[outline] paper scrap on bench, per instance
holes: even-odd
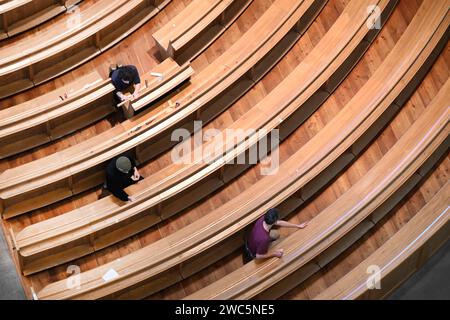
[[[105,282],[107,282],[112,280],[118,277],[120,275],[112,268],[111,268],[104,274],[102,278],[103,278]]]
[[[39,300],[37,294],[35,292],[33,287],[30,287],[31,292],[32,294],[33,300]]]

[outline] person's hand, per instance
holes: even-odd
[[[133,99],[137,99],[140,95],[139,91],[136,90],[132,96]]]
[[[297,226],[299,229],[303,229],[304,228],[308,225],[309,221],[307,221],[305,222],[297,225]]]
[[[274,256],[278,258],[281,258],[282,257],[284,253],[283,249],[278,249],[280,250],[276,250],[274,253]]]
[[[135,181],[139,181],[139,180],[141,177],[140,173],[138,172],[137,168],[134,168],[134,172],[132,176],[131,177],[132,180]]]
[[[132,176],[136,179],[135,181],[139,180],[141,176],[139,172],[135,166],[134,171],[134,175]]]
[[[135,199],[133,196],[128,196],[128,202],[133,202]]]

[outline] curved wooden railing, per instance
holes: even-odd
[[[124,122],[101,134],[84,142],[49,156],[4,172],[0,176],[0,195],[3,217],[11,217],[54,202],[88,189],[103,182],[106,162],[115,156],[132,150],[141,162],[150,158],[163,149],[170,147],[170,137],[165,136],[176,126],[192,126],[192,119],[197,118],[207,121],[219,113],[241,95],[254,85],[254,81],[245,76],[251,71],[254,79],[260,78],[280,59],[301,34],[290,36],[286,42],[281,42],[281,49],[277,44],[298,25],[306,27],[325,3],[321,0],[300,0],[296,2],[282,0],[291,10],[285,10],[274,4],[268,10],[245,35],[226,52],[207,67],[192,78],[190,87],[172,99],[179,103],[175,106],[168,103],[164,103],[143,114]],[[228,90],[233,90],[233,94],[226,95],[222,101],[216,100]],[[305,15],[305,20],[300,19]]]
[[[195,0],[188,5],[182,12],[168,22],[163,27],[153,34],[156,43],[164,56],[169,56],[175,59],[180,63],[194,59],[227,29],[240,15],[250,4],[253,0]]]
[[[444,243],[449,239],[450,231],[450,204],[448,200],[448,195],[450,191],[450,183],[447,183],[415,216],[392,237],[366,259],[331,286],[314,298],[318,300],[357,299],[383,299],[404,280],[415,271]],[[367,284],[367,270],[374,265],[380,267],[380,289],[370,290]]]
[[[83,298],[118,297],[123,290],[132,287],[139,291],[139,285],[150,286],[153,279],[160,284],[162,278],[177,281],[175,276],[166,274],[177,265],[213,247],[251,223],[269,208],[276,205],[298,191],[315,176],[326,168],[354,144],[396,99],[405,99],[404,92],[408,89],[407,85],[413,82],[420,68],[442,39],[448,24],[442,15],[442,7],[426,2],[426,15],[419,14],[402,37],[383,64],[341,112],[321,131],[281,166],[277,175],[267,176],[234,199],[183,229],[155,243],[117,260],[81,274],[81,287],[77,290],[71,290],[66,287],[64,281],[54,283],[47,286],[38,294],[39,298],[59,299],[64,298]],[[117,277],[105,282],[102,276],[112,269],[117,273]],[[417,33],[417,26],[422,32],[419,37]],[[412,36],[416,41],[410,42]],[[398,61],[404,61],[399,66]],[[273,186],[268,190],[267,185]]]
[[[10,1],[0,2],[0,40],[10,37],[31,29],[41,24],[66,11],[76,4],[82,1],[80,0],[14,0]]]
[[[343,237],[368,217],[407,181],[444,142],[449,135],[450,131],[449,121],[450,111],[446,105],[450,94],[441,91],[424,113],[399,140],[393,148],[359,181],[335,202],[324,210],[309,223],[307,230],[297,232],[280,242],[276,247],[285,249],[285,253],[282,260],[272,259],[260,263],[252,262],[236,270],[209,286],[202,289],[185,299],[248,299],[269,288],[301,267],[303,267],[322,252]],[[309,264],[304,272],[312,272]],[[444,90],[450,88],[450,80]]]
[[[142,109],[168,93],[189,78],[193,72],[192,68],[187,64],[182,67],[169,58],[141,76],[143,83],[139,97],[134,100],[129,100],[116,106],[113,95],[115,90],[110,79],[102,80],[98,74],[94,79],[93,75],[81,78],[61,88],[37,98],[7,109],[0,111],[0,158],[4,158],[58,139],[99,120],[112,113],[118,108],[122,108],[127,116],[132,116],[136,110]],[[157,73],[158,77],[152,76],[153,72]]]
[[[118,0],[114,1],[106,0],[100,0],[78,13],[72,18],[53,24],[51,29],[8,46],[0,49],[0,99],[40,84],[73,69],[103,52],[129,35],[158,13],[163,6],[170,2],[167,0],[160,4],[161,0]]]
[[[49,263],[53,265],[73,259],[84,253],[88,253],[125,238],[152,225],[157,222],[167,218],[191,204],[192,199],[199,200],[200,196],[205,196],[236,176],[235,168],[225,168],[232,158],[236,159],[259,142],[264,136],[256,134],[259,129],[267,133],[276,128],[283,126],[283,135],[286,136],[289,130],[300,125],[321,103],[345,76],[351,67],[363,53],[376,33],[367,38],[369,30],[366,26],[365,14],[368,2],[357,0],[348,5],[340,18],[305,60],[266,98],[228,127],[228,129],[254,129],[254,136],[233,137],[223,141],[219,146],[215,145],[215,150],[225,150],[231,148],[222,154],[203,154],[200,161],[182,165],[173,164],[147,178],[138,185],[128,188],[137,200],[128,204],[123,204],[111,196],[61,216],[27,227],[15,236],[17,244],[18,256],[25,274],[38,270]],[[101,237],[105,238],[105,226],[113,227],[108,221],[114,221],[118,215],[121,221],[110,231],[115,237],[108,237],[109,241],[102,241]],[[67,248],[68,243],[77,244],[87,250],[68,251],[60,248]],[[394,5],[395,1],[381,1],[379,5],[383,12]],[[195,196],[188,196],[182,192],[190,189]],[[129,228],[132,220],[139,229]],[[152,214],[153,218],[148,216],[149,210],[159,211]],[[36,258],[40,256],[44,258],[40,265]],[[360,20],[349,20],[356,15]],[[142,213],[145,217],[135,221]],[[208,149],[208,142],[201,149]],[[300,85],[297,79],[305,79]],[[100,239],[95,235],[102,233]],[[206,192],[200,193],[199,188]],[[186,145],[192,144],[187,140]],[[218,180],[216,174],[222,178]]]

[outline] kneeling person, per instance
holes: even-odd
[[[115,158],[108,164],[107,169],[106,185],[105,186],[112,194],[118,198],[123,201],[133,201],[129,196],[124,190],[127,187],[134,184],[143,179],[136,167],[134,160],[126,156],[120,156]]]
[[[271,252],[269,252],[269,247],[271,242],[277,240],[279,237],[279,233],[275,230],[271,229],[275,226],[280,227],[297,228],[301,229],[307,227],[307,222],[300,224],[293,224],[279,219],[278,211],[275,209],[270,209],[266,214],[257,220],[245,242],[245,262],[248,262],[254,259],[264,259],[274,257],[281,258],[283,255],[283,250],[281,249]]]

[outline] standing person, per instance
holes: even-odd
[[[139,91],[141,87],[141,80],[137,69],[134,65],[118,66],[114,69],[111,69],[110,74],[111,81],[114,86],[116,90],[116,95],[121,102],[128,99],[124,93],[133,85],[134,89],[131,99],[136,99],[139,95]]]
[[[113,195],[123,201],[134,201],[124,190],[124,189],[133,184],[134,184],[143,179],[138,170],[135,163],[134,159],[126,156],[120,156],[111,160],[107,167],[106,172],[106,179],[105,188],[110,191]]]
[[[271,242],[277,240],[280,236],[278,232],[272,229],[274,226],[281,227],[304,229],[308,223],[296,224],[290,223],[279,219],[278,211],[275,209],[270,209],[266,214],[258,219],[255,223],[245,242],[245,248],[244,261],[246,263],[254,259],[265,259],[273,257],[281,258],[283,255],[283,250],[281,249],[271,252],[269,252],[269,247]]]

